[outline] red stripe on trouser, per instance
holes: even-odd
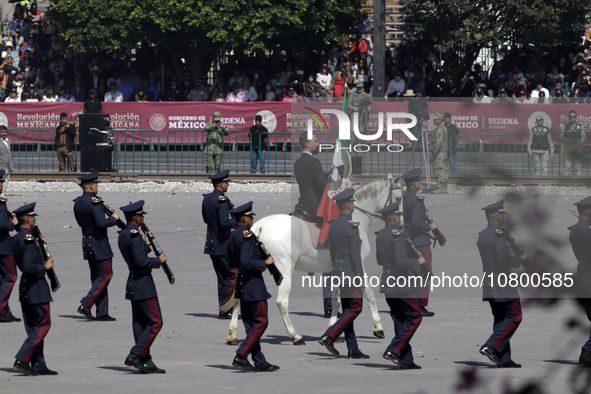
[[[268,322],[267,312],[264,301],[257,301],[257,317],[256,319],[260,322],[255,326],[247,342],[242,349],[242,351],[239,355],[244,358],[247,358],[251,351],[254,345],[259,341],[267,326]]]
[[[51,326],[50,310],[49,303],[47,303],[42,306],[44,313],[44,318],[42,322],[36,339],[28,354],[26,355],[25,359],[21,361],[27,364],[30,363],[31,358],[37,348],[46,336]]]
[[[335,324],[328,334],[329,337],[334,340],[344,331],[346,327],[354,321],[357,316],[361,313],[362,309],[362,300],[361,295],[356,288],[354,291],[354,296],[353,307],[350,312],[346,313],[344,312],[340,319]]]
[[[112,278],[112,259],[103,260],[103,269],[105,277],[99,286],[86,305],[87,307],[91,308],[95,303],[96,298],[103,292],[110,282]]]
[[[0,301],[0,314],[4,312],[8,304],[8,301],[12,291],[17,279],[17,276],[15,264],[13,256],[4,256],[5,258],[8,274],[12,281],[7,290],[4,296]]]
[[[233,275],[229,291],[226,297],[223,302],[223,304],[226,304],[230,299],[233,294],[234,294],[238,268],[234,268],[236,269],[231,269]]]
[[[426,261],[426,265],[431,271],[432,267],[432,257],[431,250],[429,245],[425,245],[427,246],[423,246],[423,257],[424,257]],[[430,292],[430,283],[428,282],[424,288],[423,290],[421,302],[421,307],[426,307],[428,304],[428,300]]]
[[[143,359],[148,353],[151,346],[162,327],[162,319],[155,297],[146,301],[148,307],[150,318],[154,323],[151,334],[144,344],[138,356]]]
[[[514,319],[505,330],[494,344],[493,347],[495,350],[499,351],[504,342],[514,333],[520,324],[522,320],[522,311],[520,305],[520,300],[515,300],[511,302],[511,306],[513,310]]]
[[[408,344],[421,323],[422,319],[422,315],[418,301],[415,294],[409,294],[409,301],[415,313],[415,318],[414,316],[413,322],[410,328],[404,337],[399,344],[395,351],[398,356],[401,356],[401,353]]]

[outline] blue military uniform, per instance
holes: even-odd
[[[5,322],[22,321],[13,316],[9,306],[9,299],[17,279],[17,272],[12,250],[12,239],[9,232],[14,230],[14,226],[8,214],[7,207],[7,198],[0,196],[0,322]],[[0,182],[4,181],[5,170],[0,170]]]
[[[47,271],[45,267],[41,251],[30,230],[22,227],[15,236],[12,243],[12,251],[16,264],[22,273],[19,288],[19,295],[27,337],[15,357],[19,362],[29,365],[34,374],[48,374],[44,354],[44,340],[51,326],[50,308],[49,304],[52,300],[49,286],[45,278]],[[31,203],[15,210],[14,214],[18,217],[25,216],[37,216],[34,211],[36,203]]]
[[[589,219],[580,218],[578,222],[570,228],[570,234],[569,238],[573,251],[578,262],[577,268],[576,287],[577,294],[579,301],[585,309],[587,317],[591,322],[591,227],[591,223]],[[589,338],[582,348],[579,363],[587,367],[591,366],[591,334]],[[580,211],[591,209],[591,196],[574,204]]]
[[[362,310],[363,299],[358,287],[354,285],[360,283],[359,278],[354,282],[355,277],[363,278],[364,274],[361,257],[361,241],[358,227],[359,223],[352,222],[350,214],[340,212],[340,216],[331,222],[329,233],[330,256],[333,263],[333,270],[330,276],[337,276],[341,279],[340,288],[343,313],[336,323],[327,329],[320,341],[328,337],[333,342],[340,334],[344,332],[349,353],[359,351],[353,323]],[[354,189],[350,187],[332,198],[338,205],[353,200]],[[329,347],[329,351],[333,352]]]
[[[228,258],[230,268],[237,269],[237,275],[235,291],[235,297],[241,300],[241,313],[246,333],[246,337],[237,350],[236,354],[245,360],[251,354],[256,368],[267,365],[265,357],[261,350],[260,340],[268,325],[268,308],[267,301],[271,296],[267,290],[262,274],[266,269],[266,263],[261,257],[256,246],[256,238],[249,228],[239,223],[230,236],[227,244]],[[252,212],[252,201],[230,211],[235,217],[256,215]]]
[[[216,273],[218,285],[218,300],[220,309],[230,298],[236,277],[236,271],[229,268],[227,249],[227,243],[233,227],[236,227],[236,221],[230,217],[231,204],[229,199],[221,190],[215,189],[212,193],[206,194],[202,202],[202,216],[207,225],[207,233],[204,254],[208,254],[212,261],[214,269]],[[225,170],[208,177],[215,184],[224,181],[229,182],[229,170]]]
[[[83,237],[82,241],[83,255],[84,260],[87,260],[90,268],[92,287],[86,296],[80,301],[90,310],[95,304],[97,319],[108,316],[108,286],[112,278],[112,261],[113,253],[110,246],[107,232],[108,228],[116,224],[116,218],[107,216],[101,198],[90,192],[85,191],[80,197],[76,198],[73,210],[78,224],[81,228]],[[96,171],[78,178],[82,183],[91,182],[96,182],[100,172]]]
[[[430,271],[432,269],[431,240],[428,233],[431,228],[426,219],[426,209],[424,203],[424,197],[417,195],[417,190],[408,187],[403,196],[403,205],[404,227],[413,244],[423,255],[426,261],[425,264]],[[410,181],[421,179],[422,170],[417,168],[410,171],[402,175],[403,179]],[[426,283],[422,293],[418,292],[417,294],[421,300],[421,307],[425,308],[428,304],[430,285]],[[423,310],[424,315],[433,315],[433,313]]]
[[[152,268],[158,268],[162,264],[158,257],[147,257],[151,250],[146,243],[137,226],[128,223],[125,229],[120,232],[118,240],[119,249],[129,269],[129,275],[127,279],[125,298],[131,301],[132,310],[133,332],[135,344],[131,349],[130,353],[136,355],[145,363],[151,359],[150,348],[163,326],[162,314],[154,281],[152,275]],[[146,215],[143,210],[144,200],[119,208],[127,214],[132,213],[138,215]]]
[[[486,229],[480,232],[477,243],[480,254],[485,275],[483,286],[483,301],[489,301],[494,318],[493,333],[481,349],[481,353],[488,356],[492,361],[503,366],[511,366],[512,361],[511,356],[510,340],[523,319],[519,295],[516,288],[506,285],[504,279],[498,280],[505,275],[509,276],[511,267],[520,267],[521,261],[520,257],[509,256],[506,236],[496,223],[489,223]],[[503,208],[504,199],[496,203],[483,208],[487,215],[496,212],[505,213]]]
[[[384,228],[378,234],[376,240],[376,254],[377,262],[383,269],[380,292],[385,294],[395,328],[395,336],[386,350],[383,357],[390,360],[405,369],[416,368],[413,357],[410,342],[422,320],[422,314],[420,308],[420,300],[417,296],[417,290],[423,291],[417,284],[421,284],[419,271],[420,265],[418,260],[407,257],[407,248],[403,232],[392,223],[386,223]],[[399,208],[400,202],[396,202],[379,211],[384,217],[401,214]]]

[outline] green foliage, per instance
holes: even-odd
[[[176,0],[54,0],[55,8],[52,16],[58,24],[68,50],[77,53],[95,53],[119,51],[137,46],[139,42],[150,42],[170,47],[183,48],[207,45],[210,52],[222,47],[248,51],[270,52],[276,49],[287,50],[332,49],[345,41],[343,35],[362,22],[363,15],[360,11],[360,0]]]
[[[501,44],[506,42],[530,44],[543,47],[550,47],[562,44],[566,40],[576,38],[576,33],[585,23],[585,15],[591,4],[591,0],[572,1],[568,0],[410,0],[400,0],[405,7],[405,35],[409,41],[418,40],[425,36],[443,38],[437,45],[439,50],[444,51],[459,43],[482,47]]]

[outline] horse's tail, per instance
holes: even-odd
[[[227,312],[238,304],[239,301],[240,300],[235,297],[235,291],[232,291],[231,297],[230,297],[228,301],[219,308],[221,312]]]

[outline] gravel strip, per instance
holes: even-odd
[[[447,187],[450,194],[502,195],[508,193],[513,193],[523,195],[576,195],[587,196],[591,195],[591,186],[474,186],[459,186],[451,184]],[[100,186],[101,192],[123,192],[146,193],[158,192],[171,193],[207,193],[211,191],[212,187],[210,182],[194,181],[163,181],[159,182],[149,181],[141,181],[137,182],[102,182]],[[258,193],[275,194],[298,193],[297,184],[273,181],[238,181],[232,183],[229,191],[236,193]],[[22,192],[80,192],[79,186],[73,182],[10,181],[7,188],[7,193]]]

